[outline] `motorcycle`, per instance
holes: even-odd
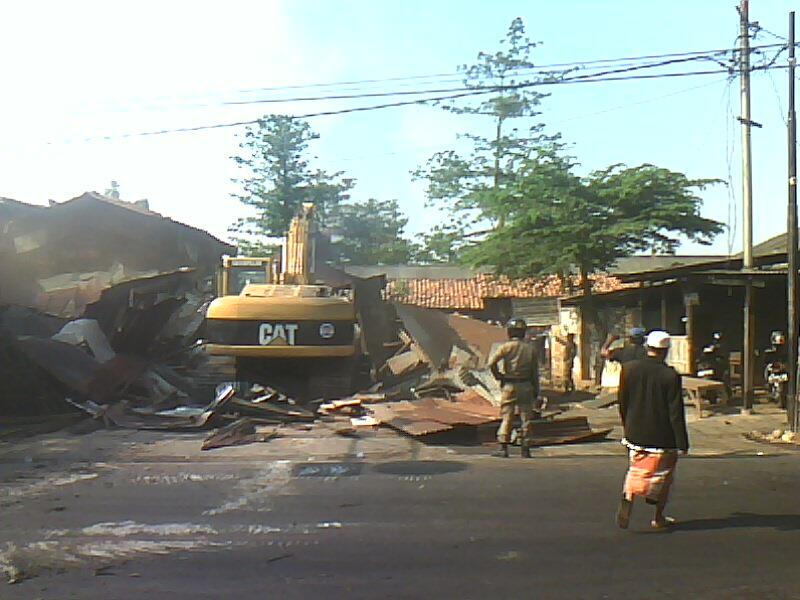
[[[696,369],[697,377],[711,380],[724,382],[729,398],[730,394],[729,384],[730,386],[729,374],[730,368],[728,363],[722,355],[720,350],[721,344],[721,333],[714,333],[712,342],[703,348],[701,357],[697,360]]]
[[[764,369],[764,379],[767,385],[769,396],[773,400],[782,408],[786,407],[787,390],[789,378],[785,357],[785,337],[781,331],[774,331],[771,335],[771,347],[765,351],[765,355],[767,362]]]

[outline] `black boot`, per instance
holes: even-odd
[[[492,453],[492,456],[497,457],[505,458],[509,458],[508,445],[507,443],[501,443],[499,449]]]
[[[521,449],[521,457],[524,458],[531,458],[530,447],[522,444]]]

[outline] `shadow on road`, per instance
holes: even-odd
[[[770,528],[781,531],[793,531],[800,530],[800,514],[773,514],[769,515],[750,513],[740,513],[736,512],[728,517],[682,521],[676,530],[681,531],[692,531],[715,530],[734,528]]]

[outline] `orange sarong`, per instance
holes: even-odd
[[[623,492],[630,497],[643,495],[648,503],[654,504],[666,502],[674,477],[678,456],[677,451],[667,450],[660,452],[652,452],[630,449],[629,454],[629,468],[625,479]]]

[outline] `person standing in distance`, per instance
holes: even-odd
[[[628,340],[624,343],[623,347],[612,350],[608,347],[620,337],[614,335],[610,336],[601,349],[601,355],[608,360],[616,361],[622,364],[630,361],[644,358],[647,354],[644,346],[645,336],[645,330],[640,327],[633,327],[629,333]]]
[[[646,336],[646,358],[623,363],[618,394],[620,416],[624,427],[623,443],[629,450],[629,465],[617,514],[617,525],[627,529],[635,497],[642,496],[647,503],[655,506],[655,515],[650,525],[655,529],[662,529],[674,524],[675,520],[663,514],[676,468],[679,452],[686,453],[689,447],[683,402],[681,375],[664,363],[670,346],[670,337],[668,333],[656,330]]]
[[[525,321],[517,318],[509,321],[506,327],[509,341],[502,344],[491,355],[487,364],[493,375],[501,383],[501,411],[502,421],[497,433],[500,449],[495,455],[507,458],[514,417],[518,410],[521,420],[521,429],[520,436],[522,458],[530,458],[530,442],[534,403],[539,393],[539,380],[538,361],[533,345],[525,340],[527,325]],[[501,360],[503,368],[501,372],[500,367]]]

